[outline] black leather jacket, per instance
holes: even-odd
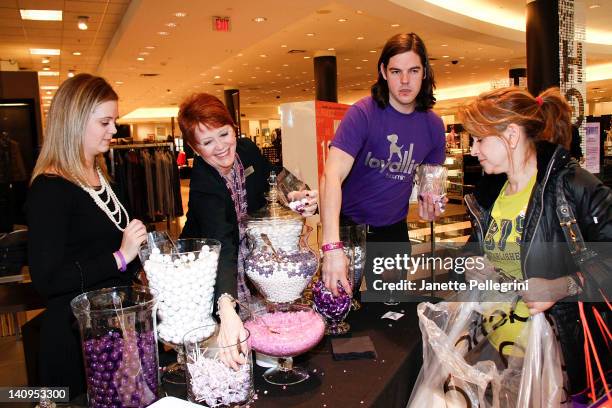
[[[574,212],[585,242],[612,242],[612,192],[600,180],[579,166],[562,147],[546,142],[537,142],[536,147],[538,173],[537,180],[529,200],[521,242],[521,268],[524,280],[535,277],[552,279],[576,273],[578,269],[570,253],[557,216],[556,183],[558,177],[562,177],[566,197]],[[580,390],[584,381],[583,339],[576,303],[557,303],[550,310],[549,315],[555,320],[572,390]],[[483,238],[491,219],[491,210],[507,178],[503,175],[484,175],[473,193],[465,197],[467,207],[472,219],[473,231],[470,241],[480,243],[482,251]],[[611,257],[612,254],[599,254]]]

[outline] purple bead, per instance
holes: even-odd
[[[93,362],[97,362],[98,360],[98,354],[96,354],[95,352],[89,356],[89,359]]]
[[[102,373],[102,379],[106,381],[110,381],[112,378],[112,374],[110,372],[106,371]]]
[[[102,378],[102,373],[98,371],[95,371],[93,375],[94,379],[99,380],[103,379]]]
[[[94,351],[94,345],[91,343],[86,342],[85,345],[85,353],[88,355],[92,354]]]
[[[111,352],[110,355],[110,360],[113,361],[118,361],[121,357],[121,352],[114,350],[116,351]]]
[[[107,353],[103,353],[99,355],[98,360],[99,362],[104,363],[108,360],[109,356]]]
[[[106,371],[113,371],[115,367],[114,363],[112,361],[108,361],[104,364],[101,364],[101,365],[103,368],[103,370],[106,369]]]

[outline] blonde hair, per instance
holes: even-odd
[[[86,74],[79,74],[62,82],[52,101],[47,117],[46,132],[41,151],[32,175],[31,182],[40,174],[52,173],[78,184],[89,185],[86,176],[85,158],[83,148],[83,137],[89,120],[95,108],[101,103],[118,100],[118,96],[112,88],[103,78]],[[100,153],[95,160],[95,165],[101,168],[104,176],[108,179],[104,157]]]

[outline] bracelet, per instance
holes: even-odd
[[[321,252],[326,252],[337,249],[343,249],[344,247],[343,242],[341,241],[336,241],[338,242],[333,242],[322,245],[321,250],[323,251]]]
[[[217,300],[217,310],[216,312],[217,316],[220,316],[220,301],[224,298],[229,298],[230,300],[234,305],[235,307],[236,303],[236,299],[233,296],[228,293],[222,293]]]
[[[118,250],[114,252],[114,256],[115,254],[119,259],[121,263],[121,268],[120,266],[119,271],[124,272],[127,270],[127,264],[125,259],[123,255],[120,250]]]

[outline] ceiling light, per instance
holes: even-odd
[[[48,64],[50,61],[50,59],[45,57],[46,58],[42,58],[42,63],[44,64]]]
[[[359,70],[363,68],[359,66],[358,66],[357,66],[354,68]]]
[[[71,55],[76,56],[80,56],[83,54],[79,51],[75,51],[71,53],[73,54]]]
[[[367,62],[370,60],[366,59],[362,59],[362,62]]]
[[[168,22],[170,23],[167,23],[164,25],[170,28],[174,28],[178,25],[177,24],[173,22]]]
[[[376,53],[378,51],[374,50],[371,50],[368,52],[372,53]]]
[[[284,67],[288,67],[290,65],[286,64],[281,65]]]
[[[248,63],[244,62],[246,63],[241,64],[244,66],[248,66]]]
[[[169,34],[168,32],[164,31],[160,31],[159,30],[158,35],[164,36],[168,36]]]
[[[219,79],[222,77],[218,75],[216,75],[215,74],[214,79]]]
[[[313,33],[306,33],[306,36],[312,37],[316,35]]]
[[[496,59],[493,58],[489,59],[489,62],[494,62],[495,60]]]
[[[46,66],[42,68],[44,69],[42,70],[46,71],[49,71],[50,69],[50,68]]]
[[[52,91],[46,91],[46,93],[45,91],[46,95],[52,95]]]
[[[115,84],[120,85],[124,84],[124,82],[122,81],[115,81]]]
[[[74,77],[75,73],[74,70],[69,70],[67,76],[70,78]]]
[[[147,46],[144,48],[151,50],[155,49],[155,46]]]
[[[344,58],[344,61],[350,61],[350,58]]]
[[[81,30],[87,30],[88,28],[88,16],[79,16],[77,25],[80,31]]]
[[[305,56],[302,58],[306,59],[310,59],[312,57],[308,56]]]
[[[58,86],[52,85],[46,85],[39,87],[43,90],[54,90],[58,89]]]
[[[335,51],[335,48],[331,47],[332,48],[328,48],[328,51]]]
[[[43,96],[42,99],[49,100],[53,98],[52,96]]]
[[[253,18],[253,21],[257,23],[261,23],[267,21],[267,18],[265,17],[257,17]]]
[[[265,54],[260,54],[259,56],[262,58],[266,58],[268,56]]]
[[[138,57],[137,60],[139,61],[143,61],[146,60],[142,57]]]
[[[231,73],[234,71],[231,69],[230,69],[226,72]]]
[[[337,21],[341,23],[347,22],[349,20],[345,18],[339,18]]]
[[[267,73],[271,73],[271,71],[269,70],[264,71]]]
[[[391,24],[391,27],[395,28],[400,26],[400,24],[394,23],[395,24]]]
[[[363,40],[365,38],[362,36],[360,36],[355,39],[359,40]]]
[[[60,50],[58,49],[50,49],[34,48],[30,48],[30,54],[35,55],[60,55]]]
[[[287,45],[283,44],[282,43],[281,48],[287,48]]]
[[[180,18],[186,17],[187,15],[187,13],[183,12],[178,12],[174,13],[174,16]]]
[[[24,20],[52,21],[62,21],[62,10],[34,10],[20,9],[21,18]]]
[[[59,76],[59,72],[55,71],[39,71],[38,74],[40,76]]]
[[[591,9],[599,8],[601,6],[598,4],[593,4],[588,7]]]
[[[363,11],[361,10],[356,10],[356,14],[363,14]]]
[[[237,55],[238,57],[242,57],[244,55],[242,53],[238,53]]]
[[[256,77],[255,76],[251,76],[251,79],[256,79]]]

